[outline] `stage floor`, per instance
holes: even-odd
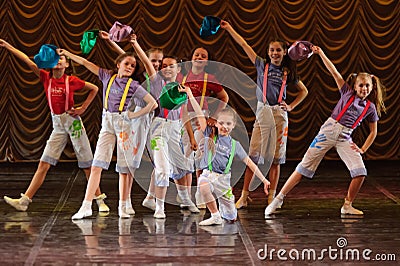
[[[209,217],[209,211],[193,214],[172,204],[166,206],[166,220],[155,220],[151,211],[140,205],[147,192],[134,183],[132,198],[136,214],[129,219],[119,219],[117,214],[118,196],[118,179],[113,166],[103,174],[101,188],[108,196],[106,201],[112,211],[106,216],[99,215],[93,203],[93,217],[73,222],[70,217],[78,210],[83,199],[86,183],[83,172],[78,170],[75,163],[62,163],[51,169],[43,185],[34,198],[27,212],[18,212],[4,202],[3,195],[18,197],[27,187],[38,164],[28,163],[0,164],[0,249],[1,265],[198,265],[313,265],[326,264],[351,265],[360,263],[367,265],[382,263],[392,265],[400,263],[400,170],[399,161],[366,161],[369,175],[353,205],[364,211],[364,218],[341,217],[340,210],[350,180],[348,172],[341,161],[324,161],[320,166],[314,180],[304,180],[287,197],[281,210],[269,220],[264,219],[265,198],[260,187],[250,195],[254,201],[245,209],[239,210],[237,223],[206,227],[197,225],[204,217]],[[135,175],[141,183],[149,177],[152,165],[144,161]],[[280,187],[296,166],[296,162],[288,162],[282,169]],[[242,185],[241,179],[235,187],[234,194],[238,198]]]

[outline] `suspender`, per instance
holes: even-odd
[[[125,87],[118,110],[120,111],[118,112],[122,112],[123,110],[124,105],[129,91],[130,85],[133,80],[130,77]],[[110,79],[108,83],[108,84],[104,101],[104,107],[107,111],[108,109],[108,99],[111,86],[117,75],[115,73]]]
[[[236,139],[235,141],[232,137],[231,142],[231,150],[227,165],[225,169],[224,174],[228,174],[230,171],[230,170],[233,160],[236,147]],[[208,152],[208,170],[211,171],[212,171],[212,154],[209,150]],[[214,136],[214,143],[216,143],[217,138],[218,137]]]
[[[266,103],[267,101],[266,93],[267,93],[267,85],[268,74],[269,64],[267,63],[265,67],[264,73],[263,86],[263,102]],[[284,91],[287,79],[287,71],[284,71],[282,82],[278,99],[278,103],[281,103],[282,101]]]
[[[65,81],[66,88],[65,97],[66,97],[65,104],[65,111],[69,110],[69,76],[66,76]],[[47,92],[47,96],[49,104],[50,109],[53,114],[54,114],[54,110],[52,104],[51,96],[51,92],[52,78],[50,78]]]
[[[336,121],[340,122],[339,121],[345,113],[355,99],[355,97],[356,96],[352,95],[349,100],[339,114],[336,119]],[[366,105],[364,108],[361,114],[352,126],[353,130],[354,129],[365,115],[368,110],[369,106],[370,106],[370,102],[368,99]]]
[[[144,73],[146,80],[146,88],[149,93],[150,93],[151,89],[150,80],[148,74],[149,73]]]
[[[204,102],[204,97],[206,93],[207,84],[208,74],[209,73],[204,73],[203,82],[203,86],[201,99],[199,104],[201,109],[202,109]],[[182,85],[184,85],[186,81],[188,75],[185,75],[182,82]]]

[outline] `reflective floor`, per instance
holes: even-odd
[[[93,217],[73,222],[70,217],[78,210],[84,195],[86,183],[83,173],[77,169],[75,163],[62,163],[51,169],[43,185],[36,195],[27,212],[19,212],[7,205],[1,197],[0,208],[0,265],[211,265],[317,265],[324,264],[351,265],[355,264],[372,265],[384,262],[384,265],[394,265],[400,263],[400,167],[398,161],[366,162],[370,174],[353,206],[364,210],[364,218],[340,217],[340,210],[349,180],[347,171],[342,162],[330,161],[321,164],[314,180],[303,180],[287,197],[281,210],[268,220],[264,219],[265,198],[260,187],[251,193],[252,203],[245,209],[239,210],[239,220],[235,223],[225,223],[220,226],[198,226],[198,222],[210,216],[209,212],[203,211],[199,214],[193,214],[172,204],[166,206],[167,219],[155,220],[151,211],[140,205],[146,193],[138,184],[133,185],[132,201],[137,214],[128,219],[119,219],[117,214],[118,196],[118,177],[112,170],[104,172],[100,188],[109,196],[106,201],[112,210],[107,216],[99,215],[95,203]],[[26,190],[37,164],[16,163],[12,164],[0,164],[0,194],[15,197]],[[151,171],[151,164],[144,162],[136,174],[137,180],[147,180]],[[280,188],[295,166],[296,162],[290,162],[282,167]],[[242,179],[235,187],[234,193],[238,199],[242,185]]]

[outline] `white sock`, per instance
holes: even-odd
[[[180,198],[181,198],[184,203],[186,203],[190,201],[190,199],[187,189],[185,188],[186,189],[180,190],[178,188],[177,192],[178,190],[178,194]]]
[[[85,209],[91,209],[92,205],[92,201],[83,200],[82,204],[82,208]]]
[[[275,197],[281,200],[283,200],[285,196],[284,194],[280,192],[280,193]]]
[[[126,202],[126,207],[128,208],[132,207],[131,197],[130,193]]]
[[[156,212],[160,210],[160,211],[164,211],[164,201],[159,199],[156,199],[156,210],[155,210]]]
[[[214,213],[211,213],[211,217],[216,218],[216,217],[220,217],[221,216],[219,211],[218,211]]]
[[[119,208],[121,208],[121,209],[126,207],[127,203],[127,201],[119,200]]]

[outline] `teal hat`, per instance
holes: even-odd
[[[99,33],[99,30],[97,29],[93,29],[91,30],[85,31],[82,37],[82,39],[80,43],[82,54],[89,54],[94,47],[96,43],[97,38]]]
[[[221,19],[217,17],[211,16],[205,16],[202,22],[202,24],[200,28],[200,36],[201,38],[205,38],[212,35],[216,34],[220,27],[220,25]]]
[[[57,64],[60,58],[60,57],[57,52],[57,48],[55,45],[49,44],[45,44],[43,45],[42,45],[39,51],[39,53],[34,56],[34,61],[38,67],[42,69],[47,68],[54,68]]]
[[[184,92],[180,92],[178,89],[180,85],[178,82],[170,82],[163,87],[162,90],[161,94],[159,98],[160,106],[169,110],[173,110],[178,108],[179,107],[187,101],[187,94]]]

